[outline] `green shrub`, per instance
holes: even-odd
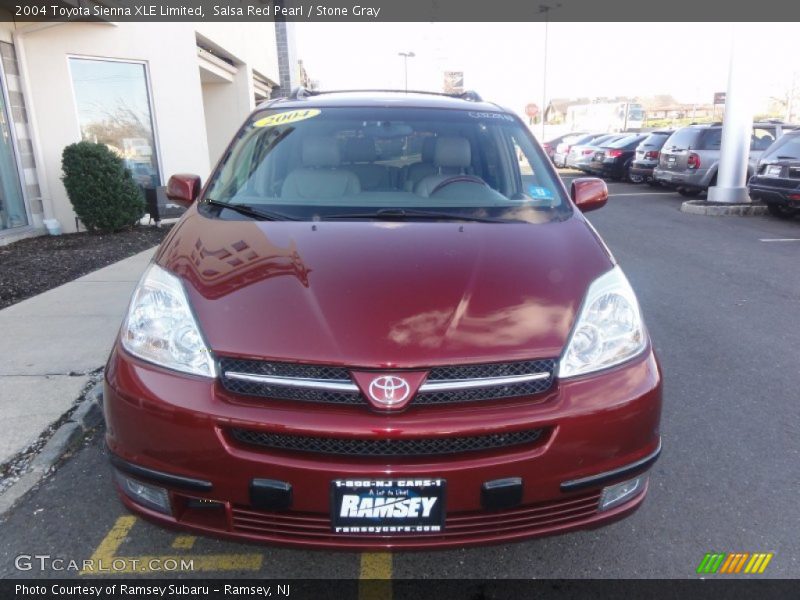
[[[66,147],[62,154],[63,182],[75,212],[88,231],[111,232],[134,226],[143,215],[145,207],[142,193],[121,159],[104,145],[83,141]]]

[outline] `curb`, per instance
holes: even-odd
[[[55,466],[68,451],[76,447],[86,433],[93,430],[103,423],[102,401],[103,383],[101,378],[86,392],[71,411],[65,414],[67,418],[55,431],[31,461],[23,474],[0,495],[0,518],[47,475],[52,472]]]
[[[704,200],[690,200],[682,203],[681,208],[681,212],[698,215],[713,216],[759,216],[767,214],[768,210],[766,206],[762,204],[733,204],[729,205],[711,204]]]

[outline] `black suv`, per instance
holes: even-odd
[[[763,154],[755,174],[749,181],[748,188],[751,198],[765,203],[772,214],[784,218],[789,218],[800,213],[800,130],[795,130],[787,133],[771,145]]]

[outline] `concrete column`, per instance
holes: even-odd
[[[753,123],[752,93],[746,77],[747,74],[743,64],[746,50],[743,46],[746,39],[739,24],[732,24],[733,28],[727,89],[721,147],[721,153],[716,185],[708,189],[708,201],[731,203],[747,203],[751,201],[747,192],[746,179]]]

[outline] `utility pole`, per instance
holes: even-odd
[[[404,81],[405,91],[408,92],[408,59],[415,57],[415,53],[412,51],[407,52],[399,52],[398,55],[404,57]]]
[[[544,5],[540,5],[540,11],[544,12],[545,20],[543,66],[542,103],[540,112],[541,132],[541,141],[544,142],[545,138],[545,124],[546,108],[547,66],[548,35],[549,21],[549,13],[551,7]]]

